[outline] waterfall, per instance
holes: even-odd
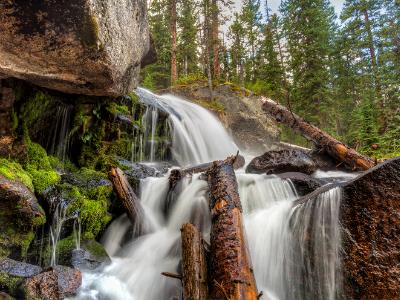
[[[238,148],[228,134],[218,119],[207,110],[199,106],[172,95],[168,95],[158,96],[146,90],[138,88],[137,94],[143,102],[152,107],[149,111],[160,110],[164,111],[169,114],[168,120],[171,132],[172,145],[171,148],[173,158],[179,166],[183,166],[194,165],[208,162],[219,159],[223,159],[237,152]],[[152,122],[145,122],[145,131],[153,134],[156,124],[154,124],[156,113],[147,113],[146,119]],[[155,144],[150,142],[151,145]]]
[[[56,156],[64,162],[67,156],[69,149],[69,129],[70,125],[73,106],[62,103],[57,106],[57,110],[55,114],[55,123],[48,137],[47,144],[46,148],[47,148],[49,154]]]
[[[296,205],[297,193],[291,182],[271,175],[247,174],[242,170],[237,170],[236,174],[243,211],[244,224],[247,234],[253,267],[259,291],[263,291],[266,299],[290,300],[295,299],[334,299],[340,289],[340,228],[338,219],[341,191],[337,188],[303,204]],[[209,240],[211,221],[208,205],[208,186],[200,174],[185,178],[179,182],[171,194],[169,185],[168,174],[163,177],[151,177],[142,180],[140,184],[140,200],[144,210],[146,219],[151,223],[153,230],[148,234],[132,238],[131,226],[126,214],[111,223],[101,241],[112,258],[112,262],[108,267],[83,274],[83,285],[77,299],[128,299],[143,300],[182,299],[181,283],[177,280],[161,276],[161,272],[180,273],[181,244],[180,237],[180,227],[187,222],[191,222],[199,228],[205,239]],[[171,95],[158,96],[140,88],[137,92],[143,102],[151,106],[146,118],[153,121],[147,123],[148,139],[155,140],[154,128],[158,125],[153,122],[157,115],[153,110],[168,112],[168,121],[171,131],[173,160],[180,166],[194,165],[218,159],[223,159],[237,152],[237,147],[220,122],[211,113],[197,105]]]
[[[66,220],[66,214],[67,206],[65,202],[64,201],[60,201],[57,205],[54,213],[52,223],[50,229],[50,238],[51,256],[50,265],[54,267],[57,263],[57,246],[60,239],[62,229],[63,225]]]

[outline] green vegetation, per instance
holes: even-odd
[[[400,91],[399,85],[400,71],[400,45],[398,35],[400,31],[400,6],[398,0],[346,0],[340,15],[335,15],[331,0],[309,1],[287,0],[282,1],[278,12],[271,12],[268,5],[261,5],[259,0],[243,0],[240,9],[230,10],[225,1],[194,0],[184,0],[177,10],[177,85],[187,85],[207,79],[215,85],[228,81],[257,94],[267,96],[291,108],[297,114],[361,152],[378,158],[394,156],[400,152],[400,119],[399,115]],[[171,84],[171,41],[170,22],[171,10],[167,0],[154,0],[149,9],[149,21],[159,59],[157,63],[146,67],[143,73],[144,85],[152,89],[167,89]],[[281,137],[286,141],[307,146],[303,139],[284,130]],[[222,34],[218,24],[223,24],[227,18],[228,34]],[[208,108],[207,103],[200,103]]]
[[[28,153],[24,168],[30,174],[34,188],[37,193],[41,193],[45,191],[49,186],[55,184],[59,182],[60,178],[59,174],[54,170],[52,166],[45,150],[38,144],[33,143],[30,141],[28,141]]]
[[[1,158],[0,159],[0,174],[7,178],[8,179],[12,180],[19,181],[29,188],[32,191],[34,191],[34,188],[30,174],[22,168],[22,167],[18,162]]]

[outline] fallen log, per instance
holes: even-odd
[[[173,169],[170,174],[169,180],[170,184],[170,189],[173,189],[179,180],[188,175],[191,175],[199,173],[203,173],[209,171],[213,166],[213,162],[210,162],[198,165],[189,167],[184,169]],[[238,152],[233,163],[233,166],[235,170],[242,168],[245,164],[245,160],[243,156],[239,155],[239,153]]]
[[[355,170],[366,170],[374,166],[375,164],[373,160],[360,154],[353,149],[342,143],[323,131],[307,122],[283,106],[267,98],[262,98],[262,107],[265,112],[274,118],[279,123],[285,124],[295,131],[303,136],[307,139],[315,144],[317,148],[323,150],[333,158],[339,162],[345,164],[348,169]]]
[[[126,212],[134,228],[134,233],[137,235],[141,235],[147,233],[147,230],[145,225],[144,212],[139,200],[129,183],[122,170],[118,168],[112,168],[109,174],[109,177],[113,184],[115,190],[118,197],[121,201],[126,210]]]
[[[235,157],[231,157],[223,161],[217,161],[213,163],[213,167],[206,173],[210,190],[210,207],[212,219],[209,272],[210,278],[209,280],[210,284],[209,299],[223,299],[236,300],[243,299],[250,300],[257,299],[258,295],[246,238],[244,228],[242,222],[242,211],[233,164]]]
[[[203,240],[201,234],[195,226],[191,224],[184,224],[181,229],[182,247],[182,263],[183,275],[182,279],[184,300],[208,300],[207,265],[205,250]]]

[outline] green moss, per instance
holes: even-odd
[[[51,161],[54,162],[54,160],[50,160],[44,148],[43,148],[38,144],[27,141],[28,147],[28,154],[27,159],[25,163],[25,169],[30,175],[32,179],[32,182],[36,192],[41,193],[45,190],[50,186],[55,184],[60,181],[60,177],[58,173],[54,170]]]
[[[129,115],[131,113],[127,105],[121,105],[114,102],[112,102],[107,106],[107,110],[114,115],[121,114]]]
[[[140,102],[139,96],[136,93],[132,92],[128,94],[128,97],[131,99],[132,103],[134,106],[139,104]]]
[[[22,278],[10,275],[6,273],[2,272],[0,272],[0,290],[5,290],[7,293],[11,294],[15,294],[17,291],[19,287],[19,286],[23,280]]]
[[[34,191],[34,186],[32,182],[32,179],[29,173],[25,171],[19,163],[11,160],[3,159],[0,158],[0,174],[9,179],[19,181],[29,188],[32,191]]]
[[[22,106],[21,111],[20,120],[22,120],[25,127],[29,128],[43,115],[48,111],[48,107],[51,102],[51,98],[48,94],[41,91],[37,91],[31,99],[30,99]]]
[[[112,192],[112,186],[102,186],[82,188],[68,184],[63,184],[63,190],[64,196],[72,201],[67,210],[68,215],[74,214],[77,211],[79,211],[82,224],[82,234],[83,238],[90,239],[95,238],[105,227],[111,220],[111,217],[108,212],[109,201],[108,200]]]

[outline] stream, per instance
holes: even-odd
[[[296,190],[291,182],[271,175],[246,174],[243,168],[236,172],[250,252],[258,289],[264,293],[261,299],[275,300],[308,299],[336,299],[341,289],[340,251],[341,245],[339,211],[341,188],[332,189],[318,197],[315,201],[299,205],[292,204],[298,197]],[[164,177],[149,177],[141,181],[139,197],[144,208],[148,234],[127,239],[131,228],[128,218],[124,215],[114,221],[103,236],[102,242],[112,259],[112,263],[93,271],[83,273],[83,284],[76,299],[154,300],[169,299],[182,299],[181,281],[162,276],[161,272],[180,273],[181,246],[180,241],[180,229],[183,224],[189,222],[197,225],[208,242],[211,224],[208,203],[208,185],[199,174],[184,178],[176,187],[173,194],[169,194],[168,172]],[[151,164],[158,163],[155,153],[154,128],[157,124],[158,109],[169,113],[168,121],[172,140],[171,151],[173,159],[178,167],[192,166],[220,159],[224,159],[240,150],[218,119],[206,109],[178,97],[170,95],[158,96],[144,89],[138,89],[137,93],[142,101],[153,108],[148,112],[149,128],[145,137],[150,145],[150,153],[145,156]],[[314,176],[323,177],[353,177],[350,175],[318,171]],[[241,153],[249,163],[251,156]]]

